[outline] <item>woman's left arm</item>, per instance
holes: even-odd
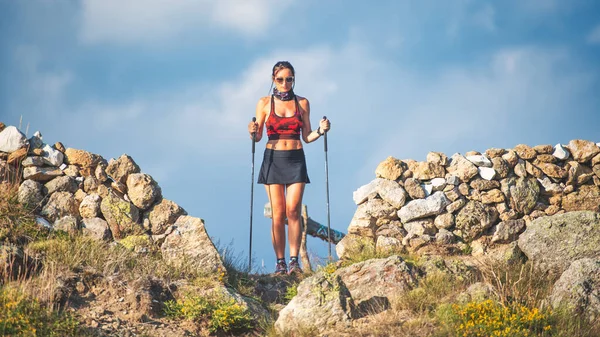
[[[310,122],[310,104],[308,99],[304,98],[298,101],[302,110],[302,122],[303,120],[302,136],[305,143],[309,143],[313,142],[319,138],[323,135],[325,131],[329,130],[330,126],[328,120],[321,120],[318,130],[312,130]]]

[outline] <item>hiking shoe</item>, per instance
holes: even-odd
[[[276,264],[276,267],[275,274],[281,275],[279,274],[286,274],[287,272],[287,266],[285,261],[281,261]]]
[[[288,274],[297,273],[301,274],[302,273],[303,273],[302,269],[301,269],[298,261],[296,260],[291,260],[290,263],[289,270]]]

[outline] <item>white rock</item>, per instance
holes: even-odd
[[[444,189],[446,185],[446,179],[442,178],[435,178],[431,180],[431,185],[433,189],[433,191],[439,191]]]
[[[433,190],[433,186],[430,184],[421,184],[421,187],[424,189],[426,196],[427,197],[432,194]]]
[[[51,146],[47,144],[41,149],[43,150],[43,154],[42,156],[45,162],[52,166],[58,167],[62,165],[64,160],[64,154],[61,152],[51,147]]]
[[[0,151],[4,152],[11,153],[19,149],[25,145],[27,140],[24,134],[19,131],[16,127],[12,126],[7,126],[0,134]]]
[[[465,158],[474,164],[479,167],[492,167],[493,165],[492,163],[486,156],[482,155],[470,155]]]
[[[68,164],[67,166],[64,162],[63,164],[61,164],[59,168],[64,171],[68,166]]]
[[[481,177],[486,180],[491,180],[495,177],[496,173],[494,169],[489,167],[479,167],[478,170]]]
[[[554,148],[553,156],[560,160],[565,160],[569,158],[570,154],[568,150],[566,149],[559,143],[560,144],[556,144]]]
[[[377,185],[378,179],[383,179],[381,178],[377,178],[369,183],[360,187],[355,191],[353,193],[353,198],[354,202],[358,205],[366,201],[369,197],[370,196],[377,193]]]
[[[52,228],[51,224],[45,219],[41,217],[36,217],[36,223],[41,226],[48,228]]]
[[[404,224],[412,220],[440,214],[450,202],[443,192],[436,192],[425,199],[419,199],[410,201],[397,212],[398,216]]]

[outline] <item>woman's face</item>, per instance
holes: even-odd
[[[293,84],[294,82],[294,78],[293,74],[291,70],[286,68],[285,68],[278,70],[273,79],[275,85],[278,91],[282,92],[286,92],[292,89]]]

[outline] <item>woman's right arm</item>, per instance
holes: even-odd
[[[266,119],[265,108],[267,103],[269,102],[268,97],[262,97],[258,102],[256,106],[256,122],[250,122],[248,129],[250,134],[250,138],[252,138],[252,133],[256,131],[256,142],[258,142],[262,139],[263,131],[263,127]]]

